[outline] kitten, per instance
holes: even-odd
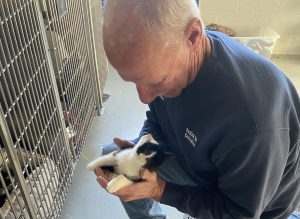
[[[91,162],[87,166],[87,168],[92,171],[97,167],[101,167],[106,173],[108,177],[112,179],[108,184],[107,187],[108,192],[113,193],[126,186],[133,184],[133,183],[143,181],[139,176],[139,172],[142,168],[146,168],[151,171],[155,170],[167,160],[174,156],[170,153],[166,152],[163,147],[154,140],[151,134],[147,134],[149,135],[142,136],[138,143],[134,147],[121,149],[117,151],[112,152],[97,159]]]

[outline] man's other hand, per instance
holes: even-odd
[[[119,146],[120,149],[122,149],[134,147],[134,143],[127,140],[121,139],[117,137],[116,136],[113,140],[115,144]]]

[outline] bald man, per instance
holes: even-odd
[[[300,113],[300,100],[295,88],[286,76],[273,64],[223,34],[204,30],[197,6],[194,0],[108,0],[105,5],[103,34],[105,51],[110,62],[124,80],[135,83],[140,100],[150,107],[140,136],[150,133],[159,141],[165,143],[176,157],[164,165],[156,172],[144,170],[140,173],[144,181],[121,189],[113,194],[120,197],[129,217],[133,219],[163,218],[167,217],[160,207],[159,203],[170,205],[193,217],[203,219],[259,219],[287,219],[290,215],[299,204],[300,196],[300,173],[299,169],[300,137],[299,117]],[[115,144],[103,149],[105,154],[119,147],[133,145],[128,141],[115,138]],[[96,172],[98,182],[105,189],[109,180],[99,167]]]

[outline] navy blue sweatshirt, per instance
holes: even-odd
[[[185,168],[188,173],[199,186],[195,187],[178,185],[167,182],[161,201],[163,203],[175,207],[179,210],[197,218],[210,219],[242,219],[246,218],[277,219],[286,219],[291,212],[296,208],[300,200],[300,173],[299,169],[300,133],[299,123],[300,113],[300,103],[298,94],[291,82],[278,68],[268,61],[221,33],[207,31],[212,47],[212,54],[198,73],[196,79],[175,98],[157,98],[149,105],[150,111],[147,112],[147,119],[140,134],[152,133],[156,139],[164,142],[170,146],[177,159]]]

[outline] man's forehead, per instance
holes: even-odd
[[[146,78],[147,78],[147,74],[148,74],[148,77],[151,77],[151,75],[149,75],[149,73],[146,73],[142,68],[128,69],[129,68],[123,69],[125,68],[121,68],[117,70],[119,71],[118,72],[121,77],[124,81],[128,81],[138,83],[142,81]]]
[[[153,66],[143,66],[144,68],[135,69],[129,70],[131,69],[123,70],[118,70],[118,72],[121,77],[124,81],[134,82],[136,84],[141,84],[139,85],[147,84],[151,84],[156,82],[160,79],[159,70],[158,70],[151,68]]]

